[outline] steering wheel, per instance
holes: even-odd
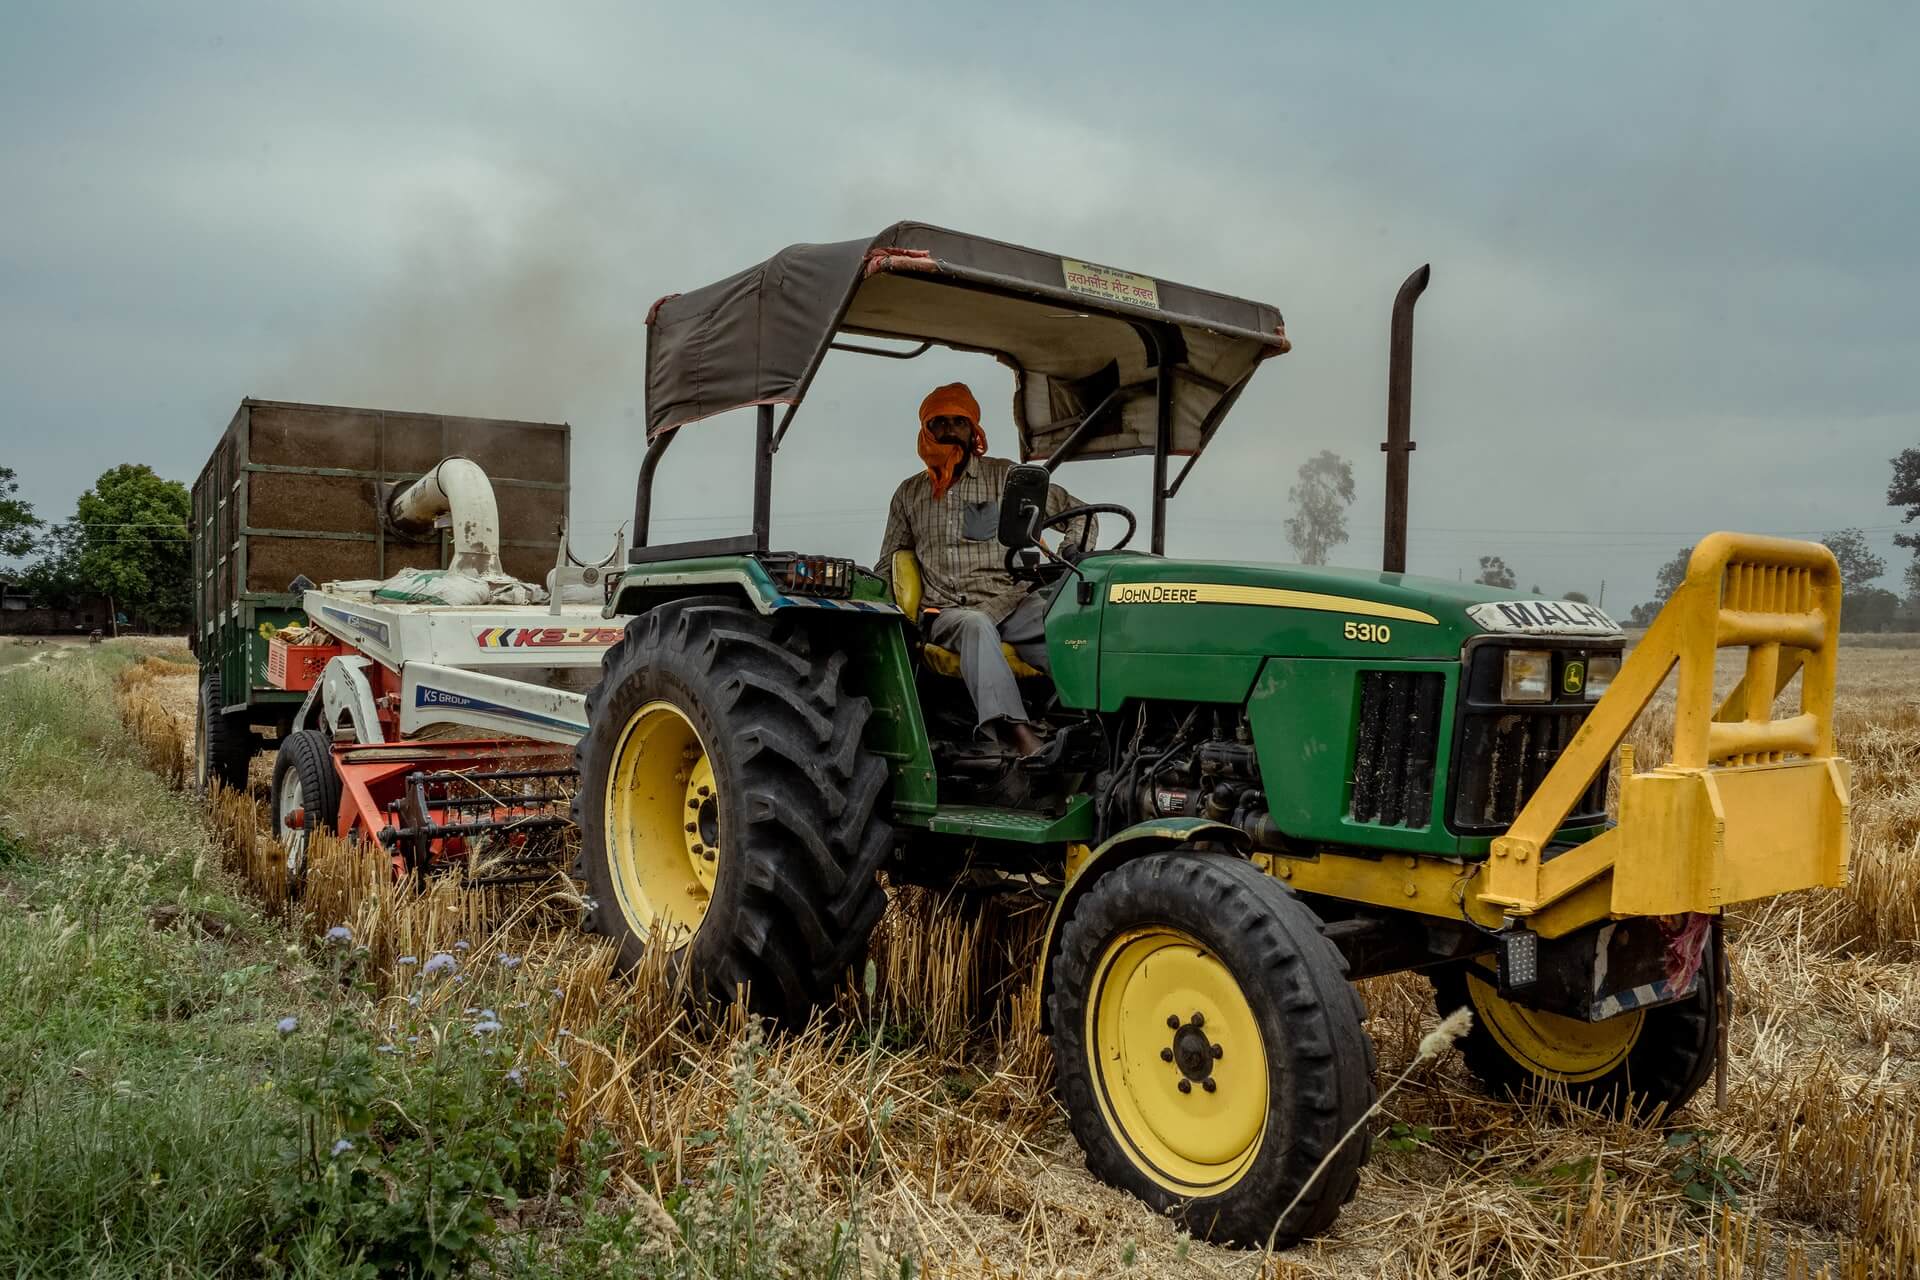
[[[1109,514],[1123,518],[1127,525],[1125,533],[1109,550],[1120,550],[1126,547],[1137,530],[1137,518],[1128,507],[1112,503],[1091,503],[1070,507],[1049,518],[1034,528],[1035,544],[1041,555],[1056,563],[1066,563],[1060,555],[1047,549],[1039,540],[1039,535],[1067,524],[1077,519],[1082,521],[1076,553],[1072,560],[1077,561],[1091,550],[1088,544],[1092,532],[1093,516]],[[1004,559],[1004,570],[1016,581],[1043,583],[1053,576],[1042,571],[1040,567],[1023,565],[1017,559],[1020,552],[1029,548],[1008,547]],[[1062,550],[1067,545],[1063,539]]]

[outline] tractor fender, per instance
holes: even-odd
[[[758,562],[742,557],[689,570],[638,568],[628,571],[618,583],[606,616],[628,626],[630,619],[677,600],[695,596],[726,596],[762,614],[808,615],[809,628],[824,627],[849,654],[856,692],[870,700],[874,710],[867,739],[889,764],[895,813],[923,822],[937,810],[934,762],[910,659],[905,614],[891,602],[804,597],[782,593]]]
[[[1127,860],[1153,853],[1164,852],[1203,839],[1227,844],[1235,853],[1245,856],[1251,844],[1248,834],[1239,828],[1213,819],[1189,818],[1156,818],[1127,827],[1104,842],[1087,857],[1069,879],[1050,916],[1039,961],[1040,1002],[1039,1014],[1042,1031],[1050,1030],[1051,963],[1059,945],[1061,928],[1078,901],[1098,878]]]
[[[735,595],[764,616],[783,610],[806,610],[867,618],[904,619],[902,611],[892,602],[789,594],[781,589],[758,562],[744,557],[695,569],[630,569],[622,575],[604,615],[610,617],[635,615],[669,601],[692,595],[722,594]]]
[[[763,615],[773,612],[773,594],[763,575],[750,573],[743,564],[730,564],[691,571],[629,571],[622,576],[604,613],[609,618],[635,616],[678,599],[699,595],[731,595]]]

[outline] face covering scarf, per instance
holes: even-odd
[[[919,412],[921,426],[917,443],[918,453],[929,473],[933,498],[941,499],[961,473],[968,456],[968,446],[940,440],[931,433],[928,425],[933,419],[944,416],[957,416],[967,418],[972,427],[971,453],[975,456],[986,454],[987,440],[979,422],[979,407],[969,388],[963,382],[939,386],[923,400]]]

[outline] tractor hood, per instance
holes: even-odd
[[[1303,655],[1352,656],[1358,648],[1381,657],[1456,658],[1468,637],[1484,633],[1601,636],[1620,635],[1618,624],[1594,606],[1481,585],[1370,570],[1163,558],[1122,553],[1091,558],[1082,564],[1111,640],[1129,636],[1160,652],[1218,652],[1213,636],[1244,653],[1246,645]],[[1169,636],[1168,646],[1198,643],[1198,648],[1165,647],[1153,638],[1156,632]]]

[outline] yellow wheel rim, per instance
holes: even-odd
[[[1498,997],[1496,986],[1469,971],[1468,992],[1476,1017],[1512,1060],[1542,1079],[1573,1083],[1595,1080],[1621,1065],[1637,1043],[1645,1020],[1645,1010],[1634,1010],[1595,1024],[1523,1007]]]
[[[1207,947],[1176,929],[1154,926],[1127,931],[1109,944],[1096,969],[1086,1015],[1086,1041],[1096,1096],[1106,1122],[1136,1165],[1159,1185],[1184,1195],[1216,1194],[1234,1185],[1251,1166],[1264,1137],[1269,1107],[1269,1083],[1265,1047],[1254,1014],[1233,973]]]
[[[606,844],[616,902],[630,930],[648,939],[658,923],[672,947],[686,945],[697,931],[710,905],[719,863],[718,789],[710,756],[686,713],[667,701],[652,701],[638,709],[624,726],[614,750],[605,792]]]

